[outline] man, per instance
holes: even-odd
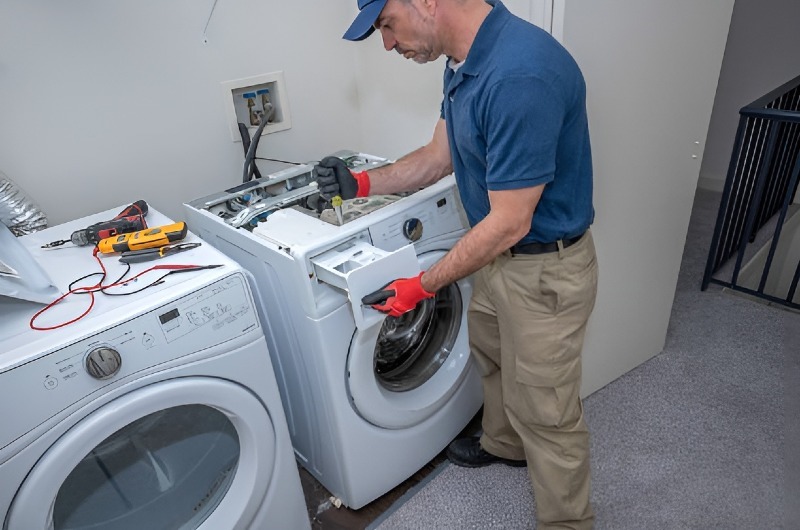
[[[387,51],[393,50],[421,64],[447,55],[441,116],[430,142],[392,165],[354,175],[337,158],[327,157],[316,168],[322,196],[340,195],[345,198],[418,189],[454,172],[471,228],[441,261],[415,278],[398,279],[383,288],[393,295],[372,307],[398,317],[446,285],[472,274],[475,284],[468,320],[471,352],[482,372],[484,392],[483,436],[453,441],[446,452],[455,465],[475,467],[496,463],[528,465],[536,502],[538,528],[591,529],[593,516],[589,501],[589,437],[580,400],[581,352],[586,323],[594,305],[598,270],[589,226],[593,220],[591,159],[582,73],[567,52],[545,32],[509,13],[499,0],[357,0],[361,11],[343,38],[362,41],[377,28]]]

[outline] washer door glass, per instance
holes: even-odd
[[[466,330],[467,324],[467,310],[472,290],[470,279],[464,279],[439,290],[434,298],[425,301],[412,311],[397,318],[387,317],[370,327],[356,330],[351,340],[347,366],[347,383],[352,405],[360,416],[375,425],[393,429],[406,428],[424,421],[448,403],[451,397],[459,388],[472,367]],[[430,251],[419,256],[420,268],[426,270],[444,255],[446,251]]]
[[[388,390],[399,392],[415,389],[428,381],[446,361],[452,351],[458,335],[462,318],[462,298],[457,284],[452,284],[439,290],[434,298],[425,300],[413,310],[399,317],[387,317],[382,325],[374,352],[374,370],[379,383]]]
[[[236,429],[224,414],[212,407],[201,405],[184,405],[156,412],[127,425],[104,440],[87,454],[68,476],[57,494],[53,514],[54,530],[98,529],[160,529],[197,528],[215,508],[230,487],[238,463],[240,450]]]

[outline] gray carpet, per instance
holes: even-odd
[[[788,433],[800,432],[797,423],[798,373],[797,339],[789,341],[788,334],[800,329],[800,315],[745,298],[713,286],[703,293],[699,289],[720,195],[698,189],[664,352],[588,397],[584,404],[592,439],[593,500],[597,529],[800,529],[797,517],[788,524],[785,513],[797,514],[799,469],[796,443],[786,443]],[[447,464],[434,478],[401,501],[370,527],[378,530],[431,529],[535,529],[533,496],[526,470],[498,465],[480,469],[465,469]]]

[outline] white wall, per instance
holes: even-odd
[[[566,0],[564,42],[582,68],[587,81],[589,117],[594,161],[596,221],[593,230],[597,245],[600,270],[598,301],[587,334],[584,356],[584,393],[593,391],[663,350],[702,154],[702,143],[707,131],[734,0],[697,1],[693,0]]]
[[[352,14],[338,2],[258,0],[219,0],[208,30],[209,44],[202,44],[202,33],[214,1],[100,0],[7,0],[0,3],[0,168],[40,204],[52,224],[141,199],[178,220],[182,215],[181,203],[241,182],[243,154],[240,143],[231,142],[220,83],[283,69],[294,128],[264,136],[258,154],[296,161],[316,159],[343,146],[359,146],[360,136],[355,78],[355,48],[339,39]]]
[[[397,158],[427,143],[430,139],[439,115],[442,90],[443,58],[427,65],[419,65],[405,59],[395,52],[387,53],[384,49],[379,35],[374,35],[364,41],[352,44],[357,54],[359,98],[361,108],[360,127],[363,132],[361,150],[393,158]]]
[[[700,187],[721,192],[724,185],[739,119],[739,109],[792,79],[800,75],[800,3],[796,0],[736,0],[731,23],[731,28],[720,75],[719,84],[706,143],[706,150],[701,169]]]

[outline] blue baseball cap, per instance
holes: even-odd
[[[385,5],[388,0],[358,0],[359,13],[350,27],[343,36],[344,39],[352,41],[360,41],[371,35],[375,29],[374,25]]]

